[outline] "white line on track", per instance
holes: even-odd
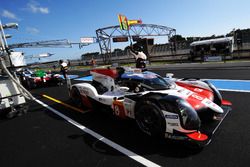
[[[138,162],[146,166],[155,167],[160,167],[158,164],[154,163],[135,153],[117,144],[106,138],[95,132],[80,124],[72,119],[68,117],[51,107],[41,101],[37,99],[35,99],[35,101],[44,107],[48,109],[57,115],[61,117],[67,121],[68,122],[77,127],[83,131],[87,133],[106,144],[120,152],[124,154]]]

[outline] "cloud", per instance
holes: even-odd
[[[1,13],[2,17],[4,17],[10,19],[19,20],[15,14],[7,10],[3,10],[2,15]]]
[[[40,32],[37,28],[31,27],[27,27],[26,30],[28,33],[34,35],[39,33]]]
[[[48,14],[49,12],[49,8],[48,7],[44,7],[40,6],[41,5],[37,2],[35,1],[31,1],[27,3],[27,8],[26,9],[31,12],[34,13]]]

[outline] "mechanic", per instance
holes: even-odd
[[[133,56],[135,57],[136,61],[136,68],[146,68],[146,66],[145,62],[147,58],[147,56],[145,55],[140,47],[136,45],[134,47],[133,45],[128,48],[130,49]]]
[[[94,67],[96,66],[96,61],[93,57],[91,60],[91,64],[93,68]]]
[[[67,80],[67,75],[68,67],[67,63],[62,60],[59,61],[60,67],[60,71],[63,75],[65,80]]]

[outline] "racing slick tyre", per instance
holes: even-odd
[[[204,122],[212,122],[214,119],[215,114],[212,110],[208,109],[207,111],[199,114],[200,119]]]
[[[29,89],[33,89],[37,87],[36,83],[35,83],[29,79],[27,79],[26,83],[27,81],[26,85],[27,83],[27,88]]]
[[[76,87],[73,87],[71,91],[71,97],[74,104],[77,108],[83,108],[84,106],[81,99],[81,95],[79,91]]]
[[[140,129],[145,133],[151,136],[156,137],[164,137],[165,132],[166,128],[166,124],[164,116],[159,107],[153,102],[149,100],[145,100],[140,103],[135,113],[135,119]]]

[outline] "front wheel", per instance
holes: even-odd
[[[204,122],[212,122],[214,120],[215,112],[211,111],[213,110],[208,109],[208,110],[199,114],[200,119]]]
[[[135,118],[138,125],[141,130],[145,133],[151,136],[158,137],[164,137],[165,132],[166,128],[166,124],[165,119],[161,110],[156,104],[150,101],[146,100],[146,101],[140,103],[138,108],[136,112],[135,110]]]

